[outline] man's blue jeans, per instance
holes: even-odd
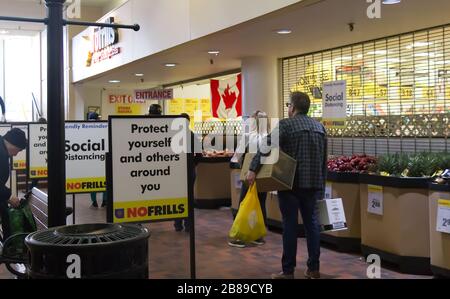
[[[293,274],[296,266],[297,242],[298,210],[300,210],[305,229],[308,252],[308,257],[307,266],[310,271],[319,271],[320,261],[319,263],[320,253],[320,227],[318,218],[317,203],[323,193],[321,190],[311,189],[295,189],[287,191],[278,191],[279,205],[283,220],[283,246],[282,269],[285,274]]]

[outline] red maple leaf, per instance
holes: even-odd
[[[227,109],[232,107],[237,98],[237,94],[235,92],[231,92],[230,94],[230,87],[227,83],[227,88],[225,89],[223,94],[221,94],[221,96]]]

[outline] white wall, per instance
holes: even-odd
[[[286,6],[303,1],[295,0],[215,0],[190,0],[190,17],[190,23],[191,39],[195,39],[209,34],[238,24],[279,9]]]
[[[243,22],[300,1],[298,0],[248,0],[242,1],[234,0],[130,0],[104,17],[114,16],[117,23],[126,24],[138,23],[142,28],[137,32],[130,30],[119,30],[119,42],[116,46],[121,47],[121,54],[117,55],[106,61],[87,67],[85,61],[91,45],[83,36],[88,36],[89,32],[85,31],[73,38],[73,59],[74,63],[73,72],[73,81],[77,82],[139,59],[162,51]]]

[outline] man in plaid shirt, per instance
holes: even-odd
[[[265,144],[270,144],[271,147],[276,147],[274,134],[279,134],[279,148],[298,162],[292,190],[278,191],[279,204],[283,220],[283,243],[282,272],[271,275],[273,279],[294,278],[294,272],[296,264],[298,212],[300,210],[306,232],[308,255],[307,268],[304,274],[308,278],[320,278],[319,266],[320,248],[320,229],[316,203],[323,198],[326,180],[327,166],[327,146],[326,131],[322,124],[307,116],[310,105],[310,100],[307,94],[300,92],[292,92],[289,107],[289,118],[281,120]],[[248,183],[252,184],[255,180],[257,172],[261,164],[261,156],[265,155],[258,151],[250,166],[247,176]],[[264,148],[260,149],[264,153]]]

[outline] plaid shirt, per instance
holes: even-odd
[[[326,131],[322,124],[305,115],[298,114],[291,118],[281,120],[278,125],[268,137],[268,140],[262,144],[265,145],[269,144],[272,148],[278,146],[272,142],[273,135],[279,133],[279,148],[297,161],[297,168],[294,181],[293,188],[307,188],[324,190],[326,181],[327,167],[327,144]],[[257,172],[260,166],[260,162],[262,153],[258,151],[250,166],[250,170]],[[261,147],[262,152],[270,152]]]

